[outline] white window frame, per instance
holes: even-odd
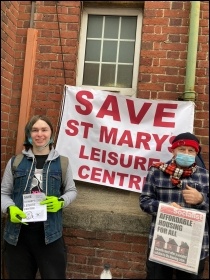
[[[138,81],[139,71],[140,48],[141,44],[142,17],[143,12],[142,8],[136,9],[124,8],[126,9],[117,8],[113,9],[101,8],[88,8],[84,7],[83,11],[81,23],[80,38],[79,45],[78,60],[77,67],[76,86],[81,87],[100,90],[104,90],[121,94],[122,95],[133,97],[136,97]],[[92,86],[82,85],[84,66],[86,39],[87,30],[88,16],[89,14],[98,15],[105,15],[128,16],[137,16],[136,40],[135,45],[134,61],[133,70],[133,74],[132,87],[128,88],[96,86]]]

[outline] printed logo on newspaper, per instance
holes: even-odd
[[[173,207],[165,206],[161,206],[161,212],[165,213],[169,215],[180,216],[178,217],[183,216],[181,217],[185,218],[198,221],[202,221],[203,219],[203,215],[196,212],[184,209],[180,209]]]

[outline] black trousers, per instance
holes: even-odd
[[[198,273],[198,275],[189,273],[181,270],[175,269],[171,267],[164,265],[151,261],[148,259],[149,255],[149,250],[148,253],[146,265],[147,271],[147,275],[146,279],[173,279],[173,275],[175,275],[175,279],[202,279],[202,277],[204,270],[205,263],[205,259],[201,260],[199,264]]]
[[[44,231],[43,226],[37,228],[33,228],[29,229],[22,226],[18,242],[16,246],[11,245],[5,241],[4,248],[4,259],[7,272],[9,279],[35,279],[37,271],[39,270],[42,279],[66,279],[67,254],[64,242],[63,237],[47,245],[45,244],[44,239]]]

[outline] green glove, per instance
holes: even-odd
[[[46,203],[47,207],[47,212],[56,212],[60,210],[64,205],[64,200],[62,198],[58,198],[54,196],[46,196],[45,200],[41,201],[40,204],[41,205],[45,205]]]
[[[26,214],[16,206],[12,205],[14,206],[9,206],[9,211],[10,221],[13,223],[22,223],[21,219],[24,218],[26,218]]]

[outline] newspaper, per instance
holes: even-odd
[[[23,221],[21,222],[31,222],[46,221],[47,219],[47,209],[46,205],[40,205],[40,203],[44,198],[45,200],[45,194],[43,193],[35,193],[31,194],[24,194],[23,197],[23,211],[26,215],[26,218],[21,220]]]
[[[205,224],[206,214],[204,211],[197,211],[199,210],[185,208],[179,209],[164,203],[159,203],[159,205],[153,239],[150,253],[149,260],[182,270],[186,271],[189,273],[198,274],[198,269],[199,263],[203,237]]]

